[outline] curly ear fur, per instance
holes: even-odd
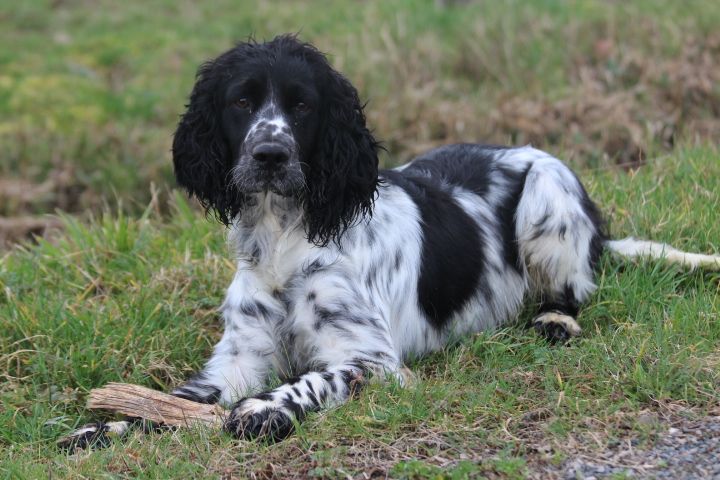
[[[329,75],[324,90],[325,96],[320,129],[317,136],[316,152],[309,164],[309,171],[306,179],[308,187],[305,200],[305,221],[309,240],[322,247],[332,241],[338,242],[343,233],[357,221],[372,213],[372,207],[378,183],[378,151],[381,145],[374,138],[366,126],[366,119],[356,90],[347,79],[331,68],[321,53],[321,61]]]
[[[380,147],[367,128],[363,108],[356,90],[347,79],[333,69],[324,55],[312,45],[298,41],[294,35],[283,35],[261,45],[252,40],[238,45],[213,61],[205,63],[199,70],[186,112],[182,117],[175,134],[172,148],[176,179],[191,195],[197,197],[208,213],[212,211],[221,222],[228,226],[246,202],[246,198],[228,178],[233,165],[230,150],[222,135],[219,115],[220,107],[216,93],[229,73],[226,69],[239,60],[267,56],[269,61],[276,61],[284,55],[301,58],[317,72],[323,98],[320,110],[321,121],[314,148],[304,166],[307,189],[301,196],[308,239],[318,245],[326,245],[332,241],[338,242],[343,233],[354,223],[371,213],[378,180],[378,151]]]
[[[222,60],[227,54],[202,65],[198,71],[196,83],[192,91],[186,113],[182,116],[175,133],[172,149],[174,169],[177,182],[200,201],[207,213],[212,212],[224,225],[229,225],[233,218],[240,210],[244,202],[244,195],[227,179],[233,164],[229,147],[222,137],[218,106],[215,96],[220,79],[217,66],[222,64]]]

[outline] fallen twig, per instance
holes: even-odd
[[[163,425],[185,427],[195,424],[202,424],[215,428],[220,428],[226,415],[227,411],[217,404],[211,405],[195,402],[136,385],[120,383],[110,383],[104,387],[91,390],[87,404],[88,408],[106,410],[152,421]]]

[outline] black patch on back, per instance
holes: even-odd
[[[484,268],[483,241],[478,225],[456,202],[449,193],[442,188],[439,178],[445,178],[439,170],[430,177],[417,175],[415,170],[401,172],[393,171],[383,172],[383,176],[390,182],[404,189],[418,207],[421,216],[422,240],[422,251],[420,275],[418,282],[418,295],[420,306],[431,324],[438,329],[442,328],[454,313],[460,310],[473,296],[477,290],[480,276]]]
[[[493,172],[499,171],[508,183],[508,191],[496,208],[496,216],[499,221],[503,252],[503,260],[519,272],[523,269],[519,259],[518,245],[515,228],[515,218],[519,202],[530,165],[524,171],[516,171],[498,164],[495,159],[499,152],[512,147],[493,145],[469,144],[456,144],[441,147],[430,151],[417,158],[403,172],[413,176],[426,175],[452,185],[457,185],[482,197],[487,195]]]
[[[402,171],[402,175],[409,175],[414,177],[429,176],[436,182],[441,180],[448,184],[460,186],[480,196],[486,196],[490,183],[490,176],[495,164],[494,159],[496,152],[508,148],[494,145],[458,144],[444,146],[430,151],[417,158],[406,168]]]

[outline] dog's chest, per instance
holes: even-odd
[[[263,280],[271,290],[282,290],[301,268],[308,255],[308,245],[300,229],[282,232],[274,229],[258,229],[255,236],[256,242],[256,270]]]
[[[268,193],[255,204],[256,208],[246,214],[231,232],[230,240],[242,258],[247,258],[253,265],[253,269],[269,289],[277,291],[282,289],[299,269],[307,258],[312,247],[307,241],[297,209],[280,198]]]
[[[269,248],[260,255],[257,266],[257,271],[263,280],[270,289],[274,291],[283,291],[301,269],[307,257],[307,248],[306,243],[303,238],[298,235],[292,235],[287,238],[281,238],[273,242],[268,243]]]

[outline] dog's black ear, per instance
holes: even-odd
[[[200,67],[187,109],[182,116],[175,133],[172,149],[175,175],[178,184],[185,188],[190,196],[196,196],[208,213],[212,212],[223,224],[228,225],[239,211],[243,201],[242,194],[228,181],[231,164],[231,156],[229,147],[222,135],[220,121],[220,100],[217,95],[222,73],[218,66],[219,59],[204,64]]]
[[[316,151],[308,167],[309,171],[306,177],[308,189],[305,201],[305,220],[309,239],[317,245],[326,245],[332,241],[338,242],[343,233],[355,222],[371,214],[378,181],[378,154],[379,145],[366,126],[366,121],[357,91],[348,80],[325,63],[327,73],[323,105],[321,109],[321,124],[318,133]]]

